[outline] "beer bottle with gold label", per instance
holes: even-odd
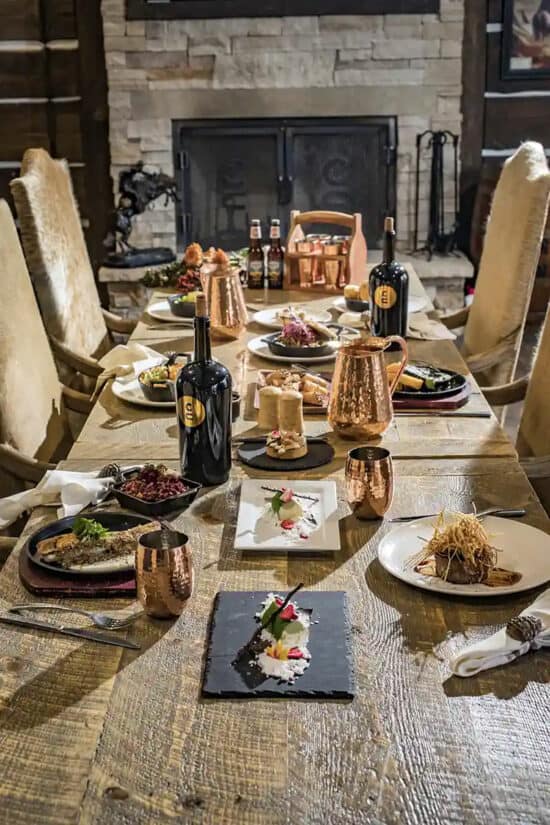
[[[379,336],[399,335],[405,337],[407,332],[408,316],[408,297],[409,279],[408,274],[404,267],[395,260],[395,239],[394,218],[387,217],[384,224],[384,249],[382,263],[372,269],[369,280],[369,289],[371,305],[371,327],[374,335]]]
[[[176,380],[176,396],[182,476],[207,486],[221,484],[227,480],[231,466],[231,434],[232,380],[229,371],[220,363],[211,358],[210,322],[207,312],[205,295],[198,293],[196,300],[194,356],[192,360],[181,369]]]
[[[250,227],[250,242],[248,254],[248,263],[247,267],[248,273],[247,282],[248,288],[255,289],[264,289],[265,269],[264,252],[262,244],[262,233],[260,220],[252,219]]]

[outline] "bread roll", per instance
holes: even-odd
[[[303,399],[300,392],[292,390],[286,390],[281,392],[279,399],[279,419],[278,428],[283,431],[288,431],[295,432],[300,434],[304,432],[303,407]]]
[[[344,297],[350,299],[357,300],[359,297],[359,286],[353,284],[349,284],[344,287]]]
[[[259,390],[259,401],[258,426],[263,429],[273,430],[279,428],[279,401],[283,391],[279,387],[273,386],[265,386]]]
[[[359,299],[366,302],[369,301],[369,283],[367,279],[366,281],[362,282],[359,288]]]

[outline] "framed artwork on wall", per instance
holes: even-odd
[[[502,59],[502,76],[504,80],[550,77],[550,0],[504,0]]]

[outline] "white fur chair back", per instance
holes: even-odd
[[[543,148],[539,143],[525,142],[505,163],[494,194],[478,275],[475,298],[470,311],[464,334],[464,352],[466,356],[485,352],[506,341],[513,343],[509,355],[504,357],[499,364],[483,374],[480,383],[485,386],[507,383],[513,378],[540,254],[541,243],[546,222],[550,189],[550,175]]]
[[[49,460],[68,436],[66,419],[62,411],[61,388],[56,369],[11,212],[5,200],[0,200],[0,259],[2,263],[2,298],[0,302],[0,443],[10,445],[30,457]]]
[[[517,442],[518,452],[523,456],[550,456],[550,306],[549,306],[533,362],[532,370],[522,412]]]
[[[105,350],[108,336],[100,305],[97,289],[86,246],[68,167],[66,161],[52,159],[45,149],[29,149],[24,154],[20,177],[10,183],[17,210],[25,254],[48,333],[58,339],[76,353],[87,356],[101,355]]]

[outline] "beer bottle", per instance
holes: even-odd
[[[260,220],[252,219],[250,227],[250,242],[248,254],[248,287],[252,289],[264,289],[265,271],[264,254],[262,245],[261,228]]]
[[[267,256],[267,284],[270,289],[283,289],[284,260],[284,254],[280,240],[280,220],[272,218],[270,230],[270,246]]]
[[[375,267],[371,272],[369,280],[369,288],[371,304],[371,324],[374,335],[383,337],[394,335],[406,336],[408,321],[408,295],[409,279],[408,274],[404,267],[395,260],[395,241],[394,218],[387,217],[384,224],[384,250],[382,263]]]

